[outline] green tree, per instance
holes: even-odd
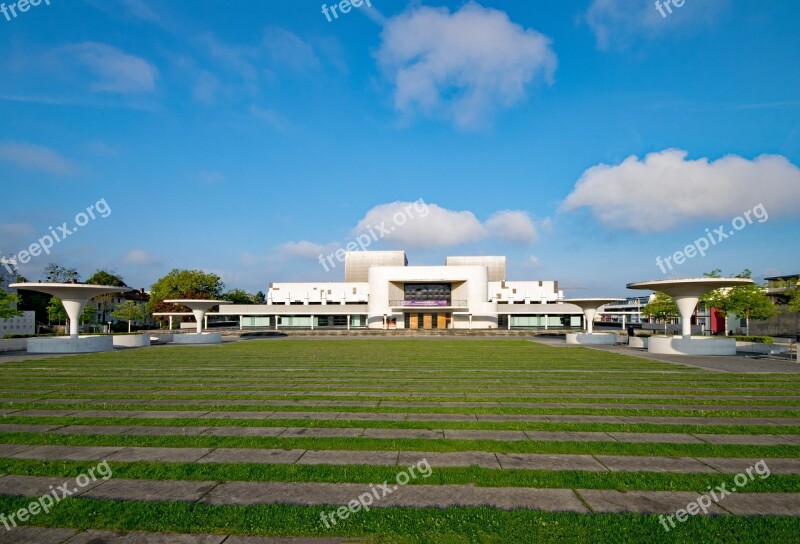
[[[86,284],[121,287],[128,287],[121,277],[112,271],[105,269],[98,269],[91,277],[86,280]],[[101,295],[95,298],[98,308],[101,313],[100,322],[105,323],[107,319],[108,312],[113,300],[120,295],[117,293],[108,293],[110,294]]]
[[[256,296],[253,295],[241,289],[234,289],[226,292],[221,296],[222,299],[229,301],[234,304],[256,304]]]
[[[21,315],[21,312],[16,307],[19,302],[19,298],[18,295],[7,292],[0,288],[0,318],[7,318]]]
[[[155,282],[151,287],[150,298],[146,310],[148,314],[159,312],[174,312],[185,311],[179,306],[164,303],[163,300],[174,299],[219,299],[222,295],[224,285],[219,276],[212,273],[206,273],[200,270],[187,270],[173,269],[166,275]]]
[[[793,292],[791,293],[789,301],[786,307],[789,311],[794,312],[800,312],[800,289],[795,285]]]
[[[50,324],[54,322],[58,324],[67,323],[68,317],[60,299],[56,297],[51,297],[50,301],[47,307],[48,317]],[[79,319],[80,324],[93,323],[96,317],[95,309],[91,306],[87,304],[82,313]]]
[[[131,300],[127,300],[118,306],[110,315],[118,319],[128,321],[128,332],[131,333],[131,321],[144,319],[145,315],[139,304]]]
[[[266,295],[260,290],[256,293],[255,298],[255,303],[260,304],[264,304],[266,301]]]
[[[788,281],[786,280],[781,280],[775,283],[775,287],[779,289],[783,289],[782,296],[786,298],[785,308],[789,311],[794,312],[800,312],[800,278],[796,278]]]
[[[44,267],[43,272],[45,276],[45,281],[53,283],[67,283],[73,281],[79,281],[80,275],[75,268],[68,268],[51,262],[48,265]]]
[[[122,287],[128,287],[121,277],[112,271],[105,269],[98,269],[93,275],[86,280],[86,284]]]
[[[642,314],[649,316],[657,320],[663,320],[665,327],[665,336],[667,333],[667,326],[670,319],[679,315],[678,309],[672,297],[661,292],[656,292],[655,297],[648,304],[641,308]]]
[[[775,316],[779,312],[767,295],[765,287],[752,283],[729,288],[719,289],[708,293],[700,298],[706,305],[714,307],[724,319],[731,313],[745,318],[747,335],[749,335],[749,329],[750,319],[765,320]],[[739,278],[752,278],[752,273],[750,269],[745,269],[734,277]],[[716,269],[703,275],[707,277],[722,277],[720,269]]]
[[[19,300],[18,309],[21,311],[35,311],[35,320],[41,323],[45,323],[48,319],[48,306],[51,296],[44,293],[26,290],[20,290],[17,296]],[[16,279],[16,283],[26,283],[27,279],[19,274]]]
[[[734,287],[730,290],[727,296],[728,302],[728,311],[744,317],[746,321],[746,335],[749,335],[749,327],[751,319],[760,320],[767,320],[777,315],[778,310],[766,294],[766,289],[762,286],[755,284],[748,284]]]

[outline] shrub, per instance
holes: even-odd
[[[764,344],[774,344],[774,338],[769,336],[734,336],[736,341],[745,342],[759,343]]]

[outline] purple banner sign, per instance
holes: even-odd
[[[422,300],[418,301],[412,300],[403,300],[403,306],[410,307],[443,307],[448,306],[448,300]]]

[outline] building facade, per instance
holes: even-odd
[[[345,255],[345,282],[270,283],[265,305],[226,305],[220,307],[219,316],[239,316],[241,328],[311,328],[434,329],[548,329],[581,328],[582,312],[578,307],[564,303],[556,281],[506,281],[506,257],[492,256],[448,257],[442,266],[409,266],[405,251],[352,251]]]
[[[9,335],[31,335],[36,333],[36,325],[35,312],[31,311],[23,311],[22,315],[8,318],[0,319],[0,338]],[[16,261],[0,257],[0,289],[7,292],[14,292],[8,286],[16,281],[17,271],[17,265]]]

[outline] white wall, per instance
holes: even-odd
[[[439,283],[465,283],[452,292],[452,300],[466,300],[469,312],[473,314],[472,328],[497,328],[497,304],[488,300],[487,268],[482,266],[406,266],[402,267],[372,267],[369,271],[370,298],[368,308],[369,328],[383,328],[383,315],[394,315],[401,321],[403,310],[397,310],[395,315],[390,305],[392,289],[389,287],[394,283],[398,284],[424,282]],[[467,315],[453,314],[453,328],[469,328],[469,319]]]
[[[322,282],[318,283],[272,283],[267,294],[267,304],[288,304],[292,303],[313,304],[367,303],[370,295],[370,283],[361,282],[347,283],[342,282],[336,283],[329,283]]]
[[[36,328],[35,311],[24,311],[22,316],[0,319],[0,338],[6,335],[12,334],[16,335],[25,334],[36,334]]]
[[[552,303],[558,301],[558,294],[555,281],[508,281],[502,282],[499,281],[495,282],[489,282],[489,299],[496,302],[533,304],[540,303]]]

